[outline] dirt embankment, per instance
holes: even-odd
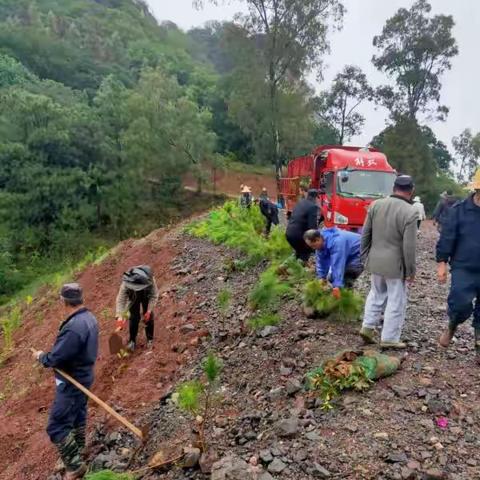
[[[267,188],[270,196],[275,197],[277,191],[277,187],[274,173],[268,174],[266,173],[262,174],[252,173],[247,170],[244,171],[230,170],[218,172],[215,177],[215,187],[217,192],[221,192],[230,196],[240,196],[240,185],[246,185],[250,187],[254,196],[258,198],[263,188]],[[193,189],[197,189],[197,182],[191,175],[187,175],[184,180],[185,185],[189,188]],[[204,187],[204,191],[213,191],[214,177],[210,175],[207,183]]]
[[[136,420],[151,408],[174,383],[179,367],[188,361],[190,344],[195,344],[202,333],[199,329],[182,337],[185,347],[178,350],[172,348],[179,340],[179,332],[177,328],[182,322],[196,325],[201,315],[185,316],[181,314],[192,300],[188,294],[178,302],[174,301],[168,291],[177,281],[169,263],[180,253],[177,241],[172,241],[170,231],[158,230],[142,240],[123,241],[101,264],[89,266],[77,279],[85,290],[86,304],[96,315],[100,325],[100,351],[96,371],[95,393],[104,400],[117,407],[127,416]],[[15,336],[15,352],[0,369],[0,389],[5,397],[0,405],[0,479],[5,480],[45,480],[55,464],[56,454],[45,433],[48,411],[54,392],[52,373],[34,365],[29,352],[30,347],[47,350],[52,344],[63,315],[57,292],[44,291],[23,313],[23,325]],[[146,352],[142,347],[131,357],[123,361],[109,355],[108,340],[114,324],[114,302],[122,273],[128,268],[139,264],[149,264],[153,267],[156,278],[163,291],[157,310],[162,312],[156,319],[157,334],[154,352]],[[91,404],[92,418],[89,423],[93,424],[104,415]],[[142,331],[139,336],[140,342],[145,341]]]

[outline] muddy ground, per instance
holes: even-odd
[[[277,329],[254,333],[244,327],[250,315],[247,302],[248,293],[264,266],[244,272],[227,273],[224,265],[237,256],[234,252],[185,236],[180,229],[155,232],[142,241],[125,242],[101,264],[89,268],[78,278],[87,292],[88,303],[101,323],[101,352],[94,391],[138,425],[150,424],[152,437],[131,468],[142,468],[155,453],[161,451],[165,458],[173,458],[195,439],[188,416],[179,412],[169,396],[177,383],[197,377],[201,360],[211,348],[224,360],[221,392],[209,438],[212,455],[224,460],[224,468],[214,473],[215,480],[283,479],[296,480],[323,478],[366,479],[480,479],[480,380],[474,360],[471,326],[464,325],[448,352],[437,347],[437,338],[445,323],[446,287],[436,284],[433,251],[437,233],[426,223],[420,237],[418,278],[411,290],[405,338],[410,347],[400,372],[377,383],[368,392],[343,394],[332,411],[326,412],[300,388],[305,373],[335,351],[360,345],[356,325],[305,319],[297,302],[286,302],[281,311],[283,321]],[[59,315],[55,293],[45,293],[44,298],[28,307],[21,333],[17,334],[15,355],[0,369],[0,390],[10,392],[0,405],[0,479],[44,480],[52,474],[56,456],[43,430],[54,389],[51,374],[33,366],[27,347],[47,348],[54,338]],[[157,281],[164,290],[158,309],[155,350],[151,353],[141,349],[124,361],[109,357],[106,343],[112,326],[112,310],[118,280],[123,270],[135,263],[151,263],[155,269]],[[91,446],[89,456],[91,468],[124,468],[136,445],[130,434],[92,407],[89,434]],[[199,480],[211,478],[197,469],[174,468],[142,474],[144,479]],[[217,292],[227,288],[235,294],[227,313],[218,310]],[[436,422],[441,416],[448,419],[447,428],[439,428]],[[369,279],[363,278],[358,286],[365,293]]]

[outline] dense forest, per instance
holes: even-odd
[[[358,110],[363,101],[381,104],[390,110],[389,125],[371,141],[384,151],[397,170],[413,174],[430,209],[442,190],[459,188],[456,181],[466,182],[480,157],[480,137],[467,129],[454,139],[455,152],[451,155],[445,142],[437,139],[426,121],[444,119],[449,109],[441,104],[441,77],[459,51],[452,34],[453,18],[433,13],[427,1],[418,0],[410,10],[400,9],[373,40],[377,53],[371,61],[385,75],[387,86],[372,86],[359,67],[347,65],[326,92],[316,92],[306,79],[313,72],[321,75],[322,60],[329,50],[329,33],[340,26],[345,12],[340,0],[287,1],[283,0],[247,1],[249,12],[229,23],[212,23],[184,32],[171,22],[158,23],[142,0],[0,0],[0,297],[11,295],[40,273],[77,259],[94,246],[138,232],[140,219],[152,215],[159,224],[182,203],[182,175],[190,170],[201,183],[213,168],[221,168],[230,161],[275,165],[278,172],[288,159],[322,143],[344,143],[360,132],[365,120]]]

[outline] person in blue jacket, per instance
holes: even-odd
[[[480,364],[480,168],[476,174],[471,186],[475,193],[452,207],[443,225],[440,238],[437,245],[436,254],[438,265],[438,278],[440,283],[446,283],[448,274],[448,262],[451,268],[451,286],[448,301],[448,312],[449,322],[448,327],[441,336],[439,342],[442,347],[448,347],[459,325],[465,322],[473,315],[473,322],[477,363]]]
[[[58,335],[51,351],[47,353],[40,351],[32,350],[33,357],[46,368],[58,368],[71,376],[86,388],[90,388],[94,379],[94,366],[97,358],[98,348],[98,326],[96,318],[84,305],[82,288],[76,283],[63,285],[60,294],[66,317],[60,326]],[[48,435],[57,448],[66,470],[66,480],[72,480],[82,478],[87,470],[83,457],[86,440],[87,398],[83,393],[65,379],[59,373],[55,371],[55,381],[56,385],[55,398],[50,413],[47,428]]]
[[[346,287],[352,288],[356,280],[363,273],[363,267],[360,256],[361,235],[356,233],[351,232],[333,227],[331,228],[326,228],[321,231],[317,230],[308,230],[304,236],[304,240],[309,247],[316,251],[316,269],[317,277],[322,280],[330,280],[333,288],[333,294],[336,298],[340,298],[340,288]]]

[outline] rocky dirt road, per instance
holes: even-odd
[[[480,479],[480,377],[474,361],[472,327],[464,325],[451,349],[444,351],[437,346],[437,338],[445,323],[446,287],[436,284],[433,252],[437,233],[427,223],[420,238],[418,279],[411,290],[405,338],[409,345],[407,357],[398,373],[377,383],[366,393],[345,393],[332,411],[324,412],[319,401],[307,396],[302,387],[304,374],[328,356],[344,348],[359,347],[356,325],[306,319],[295,301],[286,302],[282,308],[282,324],[253,333],[245,326],[250,314],[247,302],[248,293],[264,266],[244,272],[227,273],[224,265],[237,255],[229,250],[187,237],[180,231],[170,233],[154,250],[143,252],[155,256],[160,282],[168,286],[159,310],[162,319],[157,330],[158,343],[149,361],[145,352],[139,352],[114,383],[108,383],[108,375],[102,375],[97,388],[139,424],[150,423],[152,436],[145,450],[139,455],[134,468],[142,468],[157,451],[162,451],[165,458],[174,457],[193,440],[191,422],[170,400],[173,385],[198,375],[200,362],[209,350],[214,350],[224,363],[221,385],[222,400],[218,406],[210,434],[210,449],[213,460],[217,460],[213,474],[203,474],[198,468],[186,469],[176,466],[168,470],[143,473],[144,479],[197,480],[307,480],[319,478],[366,479],[437,479],[468,480]],[[108,422],[97,411],[92,421],[90,461],[93,467],[123,468],[135,445],[129,434]],[[13,453],[2,457],[10,466],[0,474],[0,479],[45,479],[33,467],[26,471],[12,465]],[[233,292],[232,303],[225,313],[217,307],[217,293],[225,288]],[[36,439],[42,438],[40,426],[46,415],[37,412],[35,419]],[[39,407],[48,404],[47,396],[31,403]],[[369,281],[361,279],[360,288],[366,290]],[[32,461],[41,454],[31,449]],[[127,392],[128,400],[122,400],[122,392]],[[47,456],[53,467],[53,453]],[[437,426],[439,418],[444,422],[443,427]],[[14,471],[24,473],[12,477]]]

